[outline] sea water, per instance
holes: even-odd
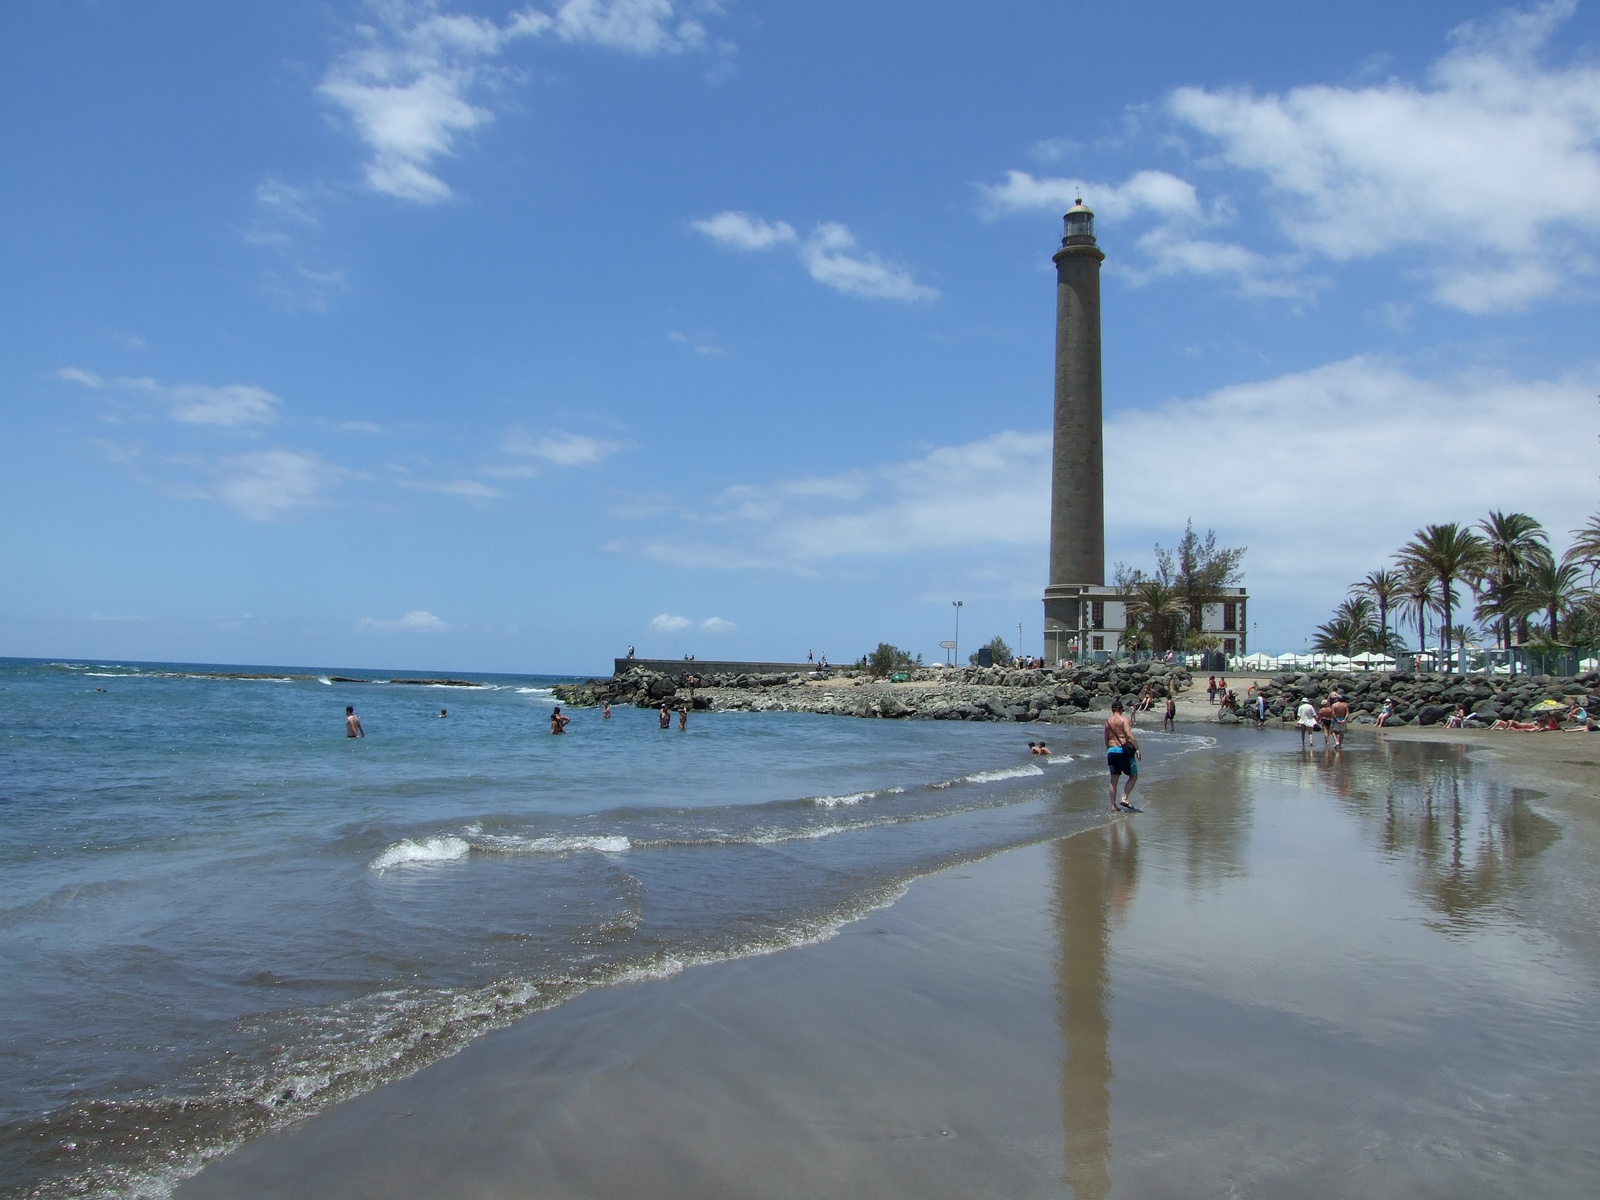
[[[422,1068],[489,1030],[589,989],[814,940],[896,895],[915,876],[1004,848],[1065,834],[1098,820],[1104,792],[1078,786],[1103,775],[1097,729],[1053,730],[1054,760],[1026,753],[1039,726],[874,720],[781,713],[692,713],[686,730],[661,730],[652,710],[574,710],[565,736],[549,735],[552,677],[474,676],[477,687],[390,683],[396,672],[267,671],[257,668],[0,660],[0,1196],[160,1195],[202,1160],[258,1132]],[[1147,737],[1147,764],[1195,747],[1202,739]],[[345,705],[355,706],[367,737],[345,737]]]

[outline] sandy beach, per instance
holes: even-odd
[[[1173,759],[1140,784],[1145,813],[916,880],[901,898],[818,944],[594,991],[479,1040],[449,1060],[246,1145],[179,1187],[178,1197],[1004,1196],[1582,1196],[1600,1186],[1592,1131],[1600,1121],[1600,927],[1598,739],[1463,731],[1356,732],[1345,752],[1301,754],[1292,732],[1216,729],[1217,746]],[[1104,801],[1097,779],[1063,785],[1058,804],[1084,812]]]

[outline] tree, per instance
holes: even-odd
[[[1402,573],[1402,595],[1397,610],[1401,614],[1415,617],[1417,621],[1418,637],[1417,648],[1424,649],[1426,644],[1427,622],[1429,614],[1440,610],[1436,581],[1428,573],[1418,570],[1407,570]]]
[[[1153,578],[1143,578],[1136,584],[1127,603],[1127,624],[1130,632],[1140,625],[1149,634],[1152,651],[1161,653],[1173,647],[1180,635],[1185,608],[1183,596],[1172,586]]]
[[[992,661],[996,664],[1008,663],[1012,657],[1012,650],[1000,635],[996,635],[983,647],[991,651]],[[969,664],[977,665],[978,660],[978,653],[974,652],[969,657]]]
[[[1384,568],[1369,573],[1362,581],[1352,587],[1351,591],[1371,597],[1377,606],[1379,631],[1381,635],[1375,648],[1380,652],[1387,653],[1391,644],[1388,615],[1403,597],[1403,578],[1398,572]]]
[[[1450,630],[1456,582],[1473,583],[1490,562],[1487,542],[1471,530],[1453,522],[1429,525],[1418,531],[1399,553],[1398,558],[1405,569],[1430,576],[1438,585],[1444,620],[1441,625],[1441,653],[1447,655],[1450,648]]]
[[[1551,642],[1559,642],[1559,619],[1569,612],[1582,595],[1580,566],[1575,561],[1566,561],[1559,564],[1547,558],[1535,563],[1528,573],[1524,598],[1526,615],[1542,612],[1547,616],[1546,635]]]
[[[869,672],[875,677],[882,678],[899,671],[909,670],[917,664],[910,653],[888,643],[880,642],[877,647],[868,657]]]
[[[1191,518],[1176,549],[1168,552],[1157,543],[1155,550],[1157,577],[1173,584],[1181,595],[1188,610],[1190,628],[1197,631],[1203,628],[1203,611],[1205,604],[1217,601],[1222,588],[1236,584],[1242,576],[1240,564],[1247,547],[1217,547],[1215,530],[1208,530],[1203,538],[1195,533]]]
[[[1355,595],[1341,603],[1330,621],[1319,626],[1312,648],[1323,653],[1351,655],[1375,649],[1381,649],[1384,643],[1375,621],[1372,601],[1365,595]]]
[[[1600,569],[1600,512],[1589,519],[1585,525],[1571,532],[1575,540],[1564,557],[1564,561],[1570,561],[1588,569],[1592,581],[1595,575]]]
[[[1483,533],[1487,552],[1482,578],[1481,599],[1476,614],[1480,620],[1487,617],[1497,623],[1497,638],[1504,649],[1512,646],[1512,621],[1516,618],[1520,594],[1528,570],[1542,555],[1548,558],[1547,535],[1539,521],[1525,513],[1506,513],[1495,510],[1477,525]]]

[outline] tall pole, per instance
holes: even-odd
[[[958,600],[952,602],[955,612],[955,635],[953,639],[955,643],[954,654],[956,665],[959,665],[959,623],[960,609],[964,606],[964,602]]]

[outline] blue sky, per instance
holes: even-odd
[[[1296,650],[1346,589],[1421,524],[1524,508],[1564,535],[1599,507],[1600,6],[1120,4],[545,0],[540,4],[54,0],[0,11],[0,532],[0,654],[493,670],[599,671],[620,651],[709,657],[853,656],[886,639],[935,659],[960,597],[964,645],[998,632],[1038,650],[1046,553],[1054,288],[1049,260],[1075,188],[1096,211],[1103,250],[1109,559],[1142,564],[1189,519],[1243,545],[1258,647]]]

